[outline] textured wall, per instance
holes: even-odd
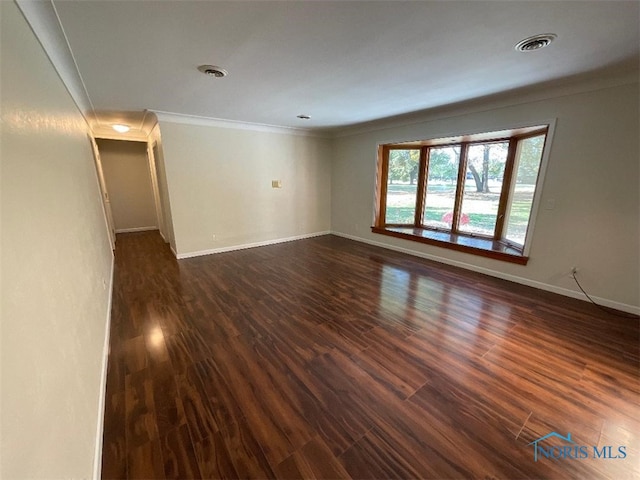
[[[103,415],[99,408],[110,285],[112,256],[86,124],[24,19],[13,2],[0,2],[1,26],[1,101],[2,127],[0,147],[1,168],[1,353],[2,385],[1,392],[1,478],[88,478],[92,477],[97,427]]]
[[[214,249],[286,238],[330,230],[330,142],[326,139],[288,134],[242,130],[209,126],[181,124],[161,121],[160,126],[177,251],[178,255]],[[282,188],[272,188],[272,180],[281,180]]]

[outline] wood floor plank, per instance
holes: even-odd
[[[469,435],[485,435],[489,431],[515,439],[520,432],[531,412],[507,401],[497,401],[484,394],[494,385],[490,383],[483,383],[488,389],[469,387],[453,378],[440,375],[432,378],[411,397],[410,401],[425,410],[435,412],[449,419],[454,428]]]
[[[125,397],[126,417],[126,439],[127,449],[131,449],[154,440],[159,437],[156,416],[156,411],[154,402],[152,382],[147,369],[126,375]]]
[[[103,444],[102,478],[488,478],[639,478],[640,405],[639,368],[640,321],[615,317],[587,303],[472,272],[329,235],[304,240],[177,261],[157,232],[118,234],[117,240]],[[533,441],[554,431],[597,449],[625,446],[626,458],[534,459]],[[559,449],[568,446],[555,436]]]
[[[147,351],[143,334],[134,337],[124,341],[123,351],[124,361],[126,372],[130,374],[133,373],[138,372],[146,368],[149,364]]]
[[[522,343],[518,344],[511,342],[505,342],[491,349],[484,355],[484,359],[488,362],[496,363],[525,378],[542,377],[549,382],[558,382],[564,385],[570,384],[574,386],[579,382],[584,373],[586,365],[584,361],[566,357],[561,354],[538,349]]]
[[[177,390],[183,406],[187,425],[191,438],[195,441],[204,439],[219,431],[219,429],[206,394],[202,389],[199,383],[192,380],[185,375],[181,374],[176,375]]]
[[[127,477],[130,479],[147,479],[164,478],[165,475],[162,456],[162,450],[159,439],[155,439],[145,443],[129,450],[129,454],[127,460]]]
[[[128,454],[126,440],[126,417],[125,394],[124,390],[120,392],[113,393],[108,389],[105,404],[105,413],[103,429],[102,474],[102,479],[120,479],[127,478],[127,456]]]
[[[171,431],[161,441],[164,464],[164,470],[165,478],[172,479],[194,479],[203,478],[198,463],[193,444],[190,438],[188,430],[186,426],[183,426]]]
[[[221,372],[227,381],[244,414],[251,424],[256,426],[256,437],[271,464],[276,465],[311,438],[313,434],[309,425],[293,406],[289,404],[283,391],[284,385],[280,384],[265,372],[263,363],[264,359],[260,357],[240,339],[236,338],[215,350],[213,357],[217,364],[232,368]],[[265,395],[257,395],[262,391]]]
[[[523,475],[515,466],[502,462],[502,466],[494,466],[489,454],[492,450],[483,443],[464,435],[459,435],[451,418],[446,417],[446,412],[435,409],[425,410],[410,402],[400,400],[374,381],[364,379],[369,376],[356,364],[339,352],[335,351],[323,357],[327,364],[334,364],[339,368],[333,368],[346,383],[366,385],[367,395],[360,407],[371,419],[376,427],[366,434],[364,442],[376,451],[382,448],[393,451],[393,457],[398,463],[396,468],[401,469],[407,458],[418,478],[434,478],[435,472],[444,477],[473,477],[475,472],[499,474],[508,478]],[[481,452],[485,450],[484,454],[470,456],[463,453],[470,451]],[[484,429],[485,434],[491,433]],[[431,445],[437,445],[436,450]]]
[[[227,449],[221,435],[217,432],[212,432],[209,436],[194,443],[195,452],[202,478],[223,479],[233,479],[240,478]]]
[[[300,384],[296,382],[289,368],[291,362],[284,364],[280,363],[278,358],[269,347],[265,346],[261,338],[254,342],[253,347],[258,357],[260,363],[265,372],[278,386],[286,403],[308,424],[311,431],[317,432],[320,439],[310,442],[315,445],[327,446],[336,455],[340,454],[346,448],[353,443],[355,439],[348,428],[335,420],[328,410],[322,407],[320,403],[304,388],[300,388]]]
[[[175,335],[170,335],[166,342],[173,369],[177,373],[184,373],[194,363],[209,357],[211,354],[211,348],[209,343],[204,338],[200,331],[195,329],[190,328]]]
[[[152,366],[149,370],[152,386],[155,410],[155,415],[159,436],[164,437],[167,432],[186,424],[186,415],[184,409],[182,397],[178,389],[176,381],[177,377],[169,362],[165,362]]]
[[[295,480],[296,479],[303,479],[334,480],[351,478],[349,474],[324,442],[320,438],[316,437],[312,439],[300,449],[291,455],[277,466],[276,469],[279,478]]]
[[[268,348],[286,364],[287,371],[291,373],[292,380],[296,383],[302,393],[306,393],[311,402],[309,408],[313,408],[322,413],[311,417],[316,424],[316,429],[329,446],[338,454],[369,430],[372,425],[362,412],[354,408],[352,403],[347,396],[341,394],[325,382],[311,369],[312,365],[291,354],[286,354],[285,346],[272,339],[262,339],[261,343],[267,343]]]
[[[353,479],[385,479],[436,478],[436,470],[425,472],[423,468],[423,460],[414,458],[406,452],[398,450],[396,446],[389,445],[381,436],[378,430],[368,433],[341,456],[341,460],[345,464],[345,468]],[[437,473],[441,478],[457,478],[450,475],[446,477],[443,471]]]
[[[199,384],[204,396],[207,400],[219,431],[210,433],[206,438],[195,441],[194,445],[202,474],[208,478],[217,478],[216,470],[220,470],[219,475],[230,475],[235,471],[238,478],[275,478],[271,467],[252,431],[248,427],[239,403],[235,398],[227,383],[218,370],[213,358],[208,358],[189,367],[186,376],[192,384]],[[224,461],[222,470],[217,462],[208,457],[214,454]],[[233,468],[225,464],[227,460],[226,454]]]
[[[421,359],[405,349],[399,350],[394,347],[396,342],[405,343],[407,339],[391,334],[388,330],[377,327],[365,335],[372,345],[365,350],[353,356],[358,365],[401,398],[406,399],[425,383],[430,375],[430,370]]]
[[[170,359],[166,345],[164,333],[160,325],[150,322],[143,335],[149,365],[150,364],[158,364],[169,361]]]
[[[236,422],[229,425],[220,432],[220,436],[215,436],[216,440],[221,437],[234,469],[237,474],[236,478],[251,479],[265,479],[276,478],[267,458],[244,418],[238,418]],[[210,463],[211,461],[208,449],[212,448],[211,439],[207,439],[195,443],[196,452],[200,461]],[[202,466],[202,474],[207,478],[208,467]],[[223,448],[218,440],[218,448]]]

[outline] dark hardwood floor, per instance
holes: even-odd
[[[584,302],[332,236],[177,261],[156,232],[118,235],[103,450],[103,478],[510,478],[640,478],[639,321],[611,316]],[[531,442],[554,431],[572,441],[551,437],[538,444],[549,453],[579,458],[547,458],[539,449],[537,462]]]

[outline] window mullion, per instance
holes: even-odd
[[[428,176],[428,155],[429,147],[422,147],[420,150],[420,158],[418,182],[415,217],[415,226],[419,227],[423,225],[423,217],[426,192],[426,183]]]
[[[514,138],[510,138],[509,147],[503,177],[502,188],[499,202],[494,235],[494,240],[501,240],[504,232],[504,225],[506,214],[513,176],[516,152],[518,145],[518,140]]]
[[[454,206],[453,216],[451,229],[453,233],[458,233],[458,228],[463,194],[467,167],[467,154],[469,143],[464,141],[461,146],[458,175],[457,179],[456,194]]]

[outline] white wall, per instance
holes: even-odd
[[[202,125],[192,125],[165,121],[161,118],[160,125],[177,252],[179,256],[223,248],[270,241],[328,231],[330,227],[330,140],[284,133],[245,130]],[[281,180],[282,188],[272,189],[272,180]]]
[[[100,404],[112,262],[112,256],[86,124],[14,3],[0,2],[1,29],[1,101],[2,127],[0,148],[1,162],[1,342],[1,458],[0,476],[7,479],[28,478],[88,478],[92,476],[97,427],[101,422]]]
[[[124,231],[136,229],[152,229],[157,228],[157,219],[146,143],[140,142],[101,139],[97,139],[103,170],[111,204],[112,215],[116,231]]]
[[[639,267],[640,263],[639,206],[638,83],[497,108],[475,104],[473,112],[463,114],[438,112],[438,117],[408,126],[385,128],[336,139],[332,171],[332,231],[405,250],[535,286],[577,296],[577,288],[568,274],[572,266],[579,266],[579,276],[586,290],[610,305],[636,312],[640,304]],[[554,210],[539,209],[527,267],[370,233],[373,217],[377,145],[381,143],[434,138],[455,134],[496,130],[507,127],[538,123],[553,118],[558,118],[542,196],[542,206],[548,200],[555,199]]]

